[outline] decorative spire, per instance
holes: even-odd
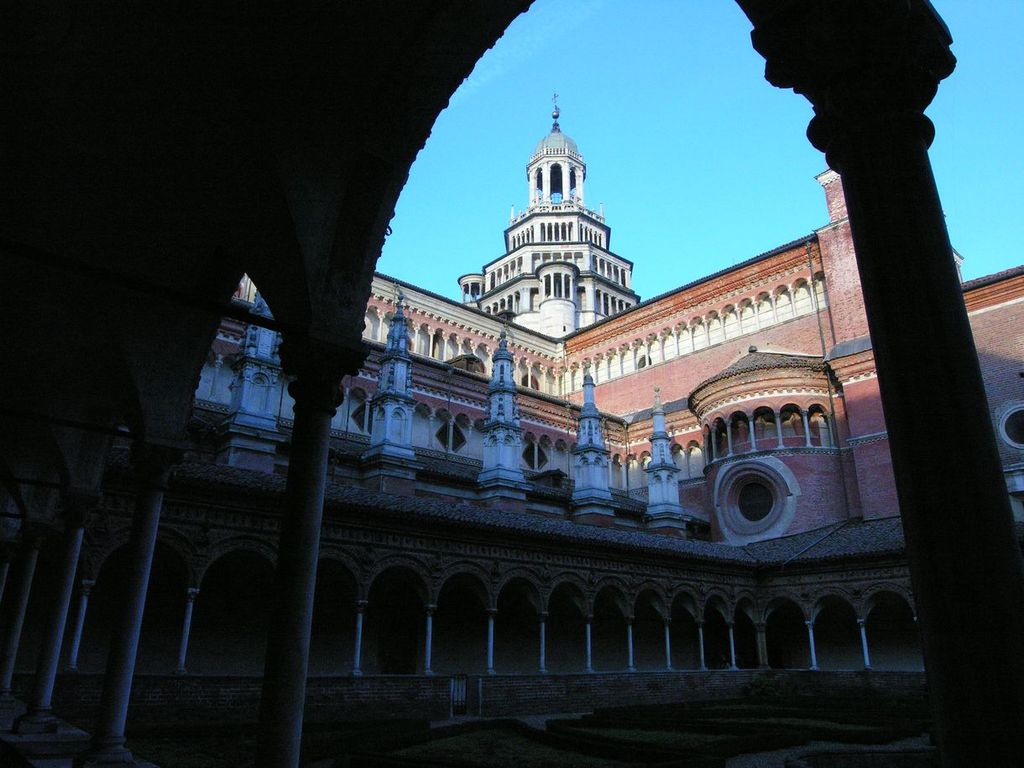
[[[660,396],[660,387],[656,386],[654,388],[655,401],[654,410],[657,411],[663,411],[663,408]]]
[[[400,287],[396,286],[396,311],[392,319],[391,327],[388,332],[386,350],[387,354],[403,353],[408,354],[408,330],[404,313],[405,296]]]
[[[553,120],[552,131],[553,133],[560,132],[560,127],[558,121],[560,114],[560,110],[557,104],[558,94],[554,93],[552,97],[553,108],[552,115]]]

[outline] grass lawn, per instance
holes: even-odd
[[[444,761],[448,760],[472,764],[481,768],[506,768],[511,765],[520,768],[600,768],[622,768],[636,764],[585,755],[546,746],[514,732],[494,729],[470,732],[428,742],[389,753],[394,756]]]

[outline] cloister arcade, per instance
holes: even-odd
[[[832,592],[809,599],[793,591],[764,598],[742,590],[734,597],[708,583],[681,583],[669,589],[653,581],[633,584],[611,575],[589,582],[568,571],[546,579],[535,568],[517,567],[496,580],[485,562],[457,562],[436,575],[418,558],[401,554],[385,557],[361,578],[356,564],[327,545],[319,561],[309,668],[311,675],[520,674],[765,668],[788,669],[920,669],[916,623],[907,589],[897,585],[876,585],[860,594]],[[262,671],[267,626],[275,599],[275,546],[253,535],[234,539],[203,555],[170,532],[161,532],[149,587],[155,599],[143,623],[138,660],[139,672],[256,675]],[[65,645],[65,666],[87,674],[103,670],[116,608],[118,580],[124,578],[126,552],[121,535],[86,551]],[[19,665],[31,667],[33,639],[42,631],[42,616],[29,613]],[[36,588],[44,594],[55,588],[42,570]]]

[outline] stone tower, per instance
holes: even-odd
[[[610,251],[611,232],[603,214],[585,207],[583,190],[588,169],[575,141],[560,130],[560,109],[555,105],[551,131],[539,141],[526,166],[528,207],[517,215],[514,207],[504,237],[504,254],[484,266],[482,272],[464,275],[459,280],[463,301],[556,339],[635,305],[640,300],[631,287],[632,262]]]

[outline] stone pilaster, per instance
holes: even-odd
[[[268,472],[273,472],[277,444],[286,438],[278,431],[277,412],[281,367],[277,353],[278,333],[250,323],[241,344],[238,355],[233,364],[234,377],[231,384],[231,413],[218,428],[220,443],[218,460],[228,464]],[[251,314],[272,319],[268,305],[257,292]]]
[[[666,431],[664,407],[661,401],[659,388],[655,388],[655,403],[652,415],[653,425],[653,432],[651,436],[651,461],[645,469],[648,485],[647,527],[652,530],[668,531],[673,530],[685,532],[685,519],[678,495],[678,476],[680,471],[672,461],[670,439]]]
[[[584,373],[583,380],[584,403],[581,409],[577,433],[577,441],[572,453],[574,465],[573,516],[579,518],[593,518],[610,520],[615,517],[609,485],[609,452],[605,443],[601,418],[595,402],[595,384],[588,368]]]
[[[492,359],[492,374],[488,389],[488,412],[483,429],[483,468],[478,479],[482,496],[486,498],[498,497],[524,500],[526,484],[524,475],[520,465],[522,448],[522,431],[520,426],[512,355],[507,348],[507,334],[502,330],[498,347]]]
[[[412,445],[412,426],[415,401],[411,394],[412,362],[408,347],[408,331],[404,310],[404,296],[399,290],[396,300],[396,310],[387,337],[386,345],[380,368],[378,388],[369,405],[372,410],[370,448],[362,455],[365,484],[379,490],[409,493],[419,467]]]

